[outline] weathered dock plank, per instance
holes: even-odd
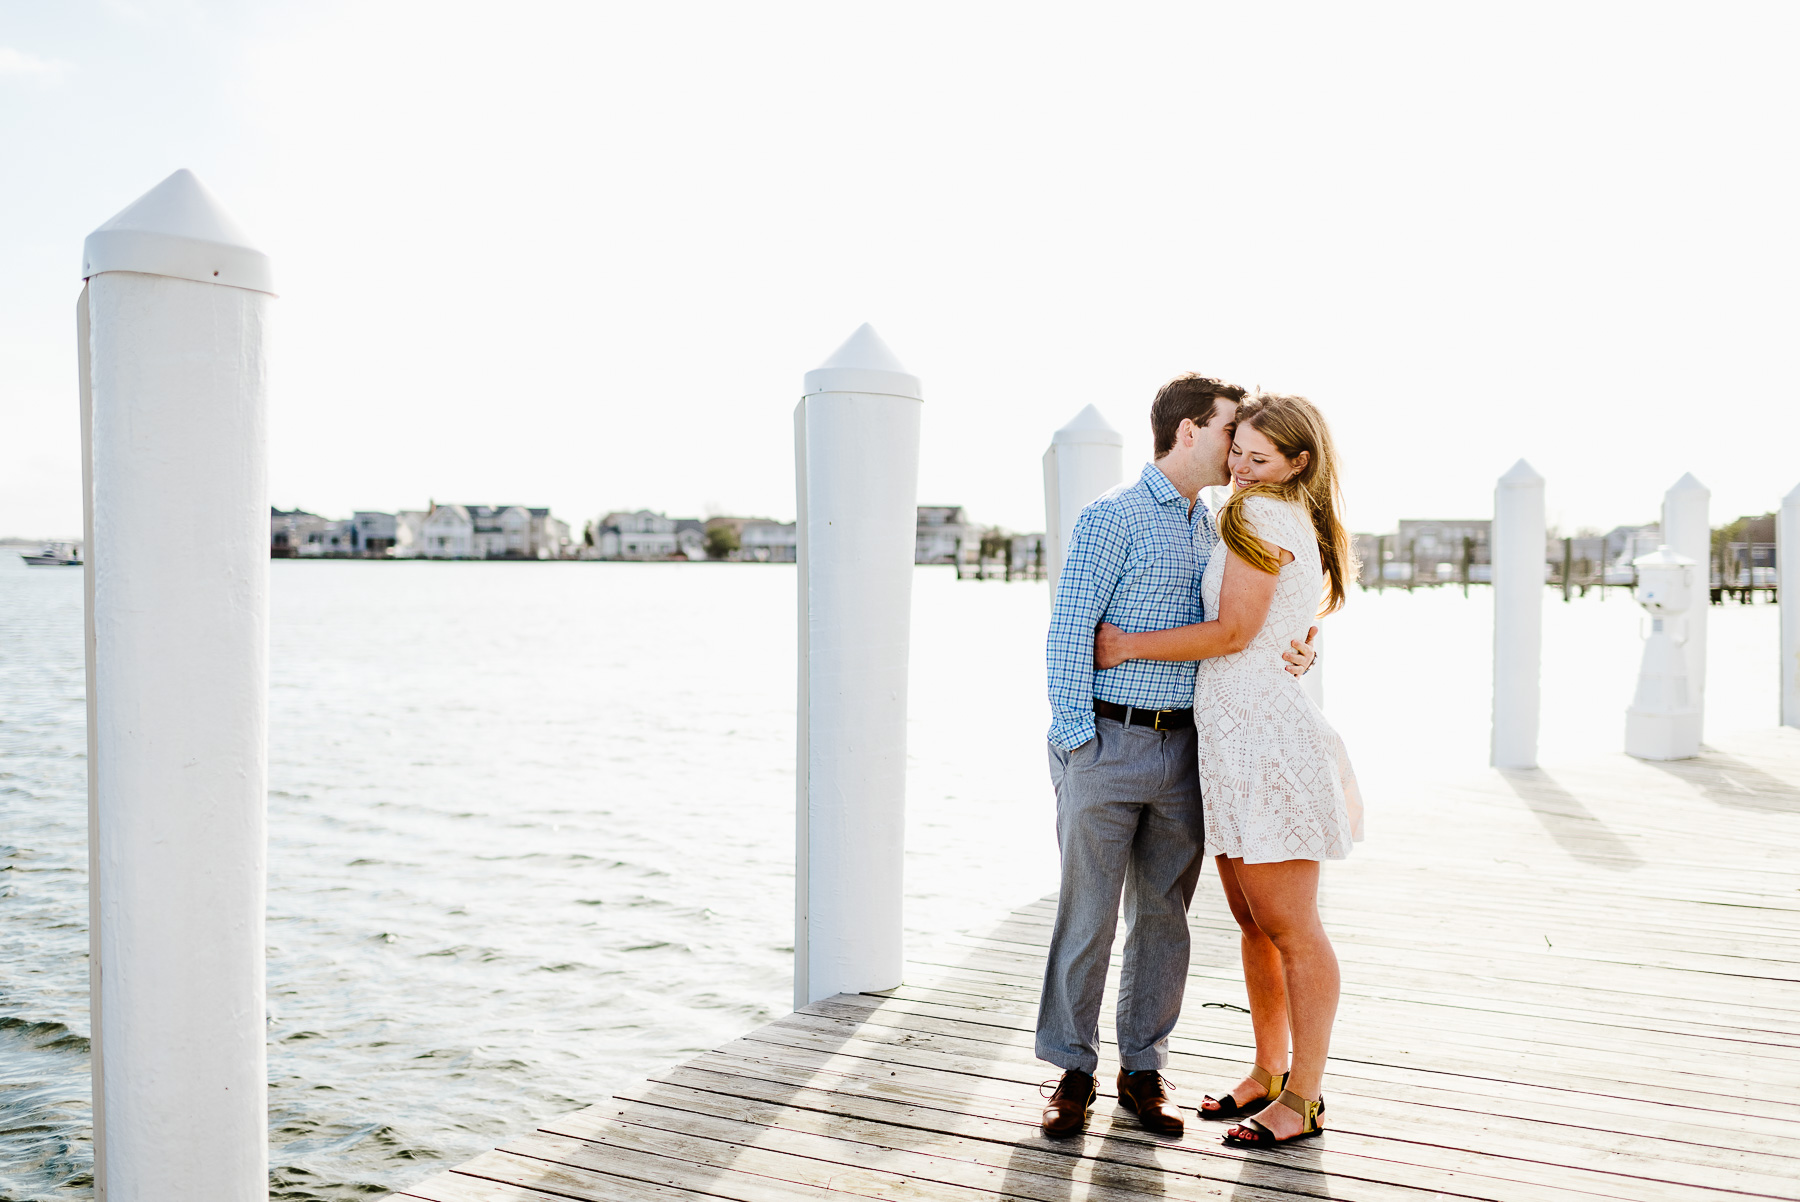
[[[753,1202],[833,1196],[932,1202],[1008,1197],[1039,1202],[1321,1198],[1394,1202],[1463,1198],[1552,1202],[1800,1199],[1800,732],[1776,731],[1736,740],[1689,763],[1656,766],[1613,756],[1532,773],[1485,772],[1441,783],[1375,774],[1372,840],[1325,873],[1324,910],[1343,962],[1344,994],[1327,1083],[1329,1132],[1318,1141],[1269,1154],[1223,1148],[1217,1125],[1194,1120],[1178,1141],[1144,1133],[1106,1092],[1084,1137],[1055,1143],[1037,1132],[1038,1083],[1054,1074],[1031,1054],[1036,997],[1055,899],[1031,901],[982,936],[949,938],[915,956],[905,985],[884,995],[834,997],[665,1071],[404,1192],[425,1202],[625,1202],[716,1199]],[[1195,906],[1188,1001],[1168,1070],[1188,1103],[1240,1076],[1251,1046],[1232,925],[1209,878]]]

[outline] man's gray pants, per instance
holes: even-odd
[[[1071,753],[1050,744],[1050,769],[1057,796],[1057,829],[1061,860],[1061,889],[1038,1014],[1036,1056],[1062,1069],[1096,1073],[1098,1021],[1122,894],[1126,933],[1116,1017],[1120,1064],[1127,1070],[1162,1069],[1167,1063],[1167,1041],[1179,1017],[1188,969],[1190,941],[1186,917],[1202,866],[1202,805],[1194,729],[1161,731],[1097,717],[1095,737]]]

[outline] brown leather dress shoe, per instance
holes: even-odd
[[[1120,1104],[1137,1115],[1143,1128],[1158,1134],[1182,1135],[1185,1125],[1184,1120],[1168,1095],[1170,1087],[1157,1070],[1126,1071],[1121,1069],[1118,1076],[1117,1087]]]
[[[1085,1126],[1087,1116],[1097,1096],[1097,1084],[1092,1075],[1069,1069],[1063,1075],[1044,1108],[1041,1121],[1041,1127],[1045,1135],[1055,1138],[1065,1137],[1078,1132]]]

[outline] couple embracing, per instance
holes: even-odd
[[[1064,1071],[1043,1112],[1044,1133],[1062,1137],[1080,1131],[1097,1096],[1099,1014],[1121,903],[1127,929],[1116,1009],[1119,1101],[1151,1132],[1181,1134],[1184,1123],[1163,1073],[1189,970],[1188,910],[1206,857],[1213,857],[1240,939],[1256,1054],[1246,1076],[1196,1108],[1202,1119],[1237,1122],[1222,1138],[1234,1146],[1267,1147],[1314,1135],[1321,1129],[1322,1080],[1339,993],[1338,965],[1316,909],[1320,862],[1346,857],[1361,832],[1361,802],[1343,744],[1297,680],[1313,665],[1313,618],[1339,608],[1356,569],[1341,515],[1336,456],[1324,418],[1304,397],[1256,395],[1213,378],[1188,375],[1164,385],[1151,407],[1155,457],[1134,483],[1116,488],[1082,510],[1059,577],[1048,641],[1050,769],[1056,792],[1061,887],[1037,1022],[1036,1055]],[[1215,518],[1198,494],[1228,482],[1234,492]]]

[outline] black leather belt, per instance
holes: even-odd
[[[1192,708],[1156,710],[1138,707],[1129,707],[1096,699],[1092,706],[1096,715],[1131,725],[1147,726],[1157,730],[1176,730],[1194,728],[1194,717]]]

